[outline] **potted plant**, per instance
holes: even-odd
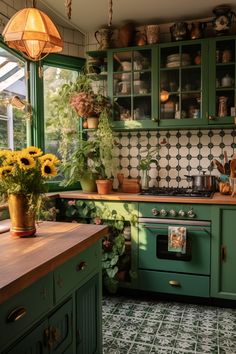
[[[153,149],[149,151],[148,151],[146,156],[140,160],[139,167],[139,168],[141,172],[141,186],[142,190],[147,190],[149,187],[149,178],[148,173],[151,167],[151,164],[154,163],[157,165],[157,161],[154,157],[156,153],[156,151],[157,150]]]
[[[97,177],[98,167],[100,163],[99,146],[97,139],[87,140],[79,139],[76,148],[68,160],[63,162],[61,166],[61,170],[64,176],[64,179],[61,185],[66,186],[72,185],[80,181],[81,187],[83,191],[88,192],[96,192],[96,185],[95,181]]]
[[[46,182],[48,178],[54,177],[57,173],[57,166],[60,162],[54,154],[44,154],[38,147],[30,146],[20,151],[0,150],[0,195],[3,195],[8,202],[11,221],[11,232],[12,236],[25,237],[33,236],[36,233],[35,220],[40,211],[42,203],[42,193],[46,192]]]
[[[109,118],[110,116],[110,111],[106,106],[99,115],[99,119],[98,128],[96,132],[96,138],[97,136],[99,146],[100,164],[98,167],[99,177],[96,182],[99,195],[100,194],[108,194],[112,191],[112,186],[113,178],[116,173],[116,167],[114,163],[113,148],[114,150],[115,141],[114,137]]]

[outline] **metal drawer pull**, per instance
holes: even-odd
[[[181,287],[181,285],[178,281],[174,280],[170,280],[169,283],[169,285],[176,287]]]
[[[27,311],[26,310],[26,309],[22,307],[18,307],[20,308],[17,308],[10,312],[10,313],[7,318],[7,322],[15,322],[19,320],[25,316]]]
[[[76,271],[80,271],[85,269],[87,267],[87,263],[84,261],[80,262],[76,267]]]
[[[221,260],[222,262],[226,262],[226,247],[223,245],[221,245]]]
[[[168,230],[168,227],[160,227],[145,225],[143,225],[143,228],[149,229],[164,230]],[[210,234],[210,231],[205,228],[190,228],[186,226],[187,230],[190,231],[203,231],[209,234]]]

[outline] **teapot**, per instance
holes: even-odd
[[[221,86],[224,87],[232,87],[234,82],[233,78],[228,75],[230,74],[226,74],[222,79],[221,82]]]
[[[107,49],[109,48],[111,44],[112,32],[110,28],[102,28],[98,30],[97,30],[94,35],[96,40],[97,41],[99,45],[99,49],[102,50]]]

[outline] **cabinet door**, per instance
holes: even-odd
[[[230,124],[234,123],[234,118],[236,115],[236,65],[235,57],[236,43],[235,37],[227,37],[225,38],[219,38],[210,40],[209,71],[210,76],[209,81],[209,124]]]
[[[213,233],[212,238],[213,242],[212,247],[212,297],[219,297],[227,299],[236,299],[236,284],[235,279],[236,259],[235,255],[236,245],[236,236],[235,232],[236,226],[236,207],[216,207],[213,217],[212,231]]]
[[[101,290],[99,287],[99,276],[98,274],[90,280],[76,292],[76,340],[77,354],[89,354],[102,353],[101,342],[101,333],[102,329],[101,324]]]
[[[176,43],[160,45],[159,52],[160,59],[158,87],[159,87],[159,98],[160,102],[159,109],[159,114],[160,126],[199,126],[207,123],[206,114],[208,100],[207,93],[207,54],[208,46],[206,41],[188,41],[180,44]]]
[[[48,327],[48,322],[46,319],[45,321],[34,329],[17,344],[13,348],[6,352],[6,354],[49,354],[49,350],[47,345],[46,344],[44,334],[45,334]]]
[[[109,51],[109,94],[114,104],[113,116],[114,126],[120,128],[157,127],[157,123],[152,121],[155,115],[153,108],[153,53],[158,49],[148,47],[142,48],[138,47],[136,48],[128,48],[120,50],[115,50]]]
[[[70,299],[52,315],[49,319],[50,342],[49,344],[50,348],[50,353],[56,353],[54,354],[62,353],[66,352],[67,348],[71,346],[72,344],[72,299]]]

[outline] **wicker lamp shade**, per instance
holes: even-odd
[[[17,12],[8,22],[2,33],[4,40],[10,48],[13,48],[23,53],[23,55],[31,60],[36,61],[41,59],[50,53],[60,52],[63,48],[63,42],[58,30],[50,18],[43,12],[35,8],[26,8]]]

